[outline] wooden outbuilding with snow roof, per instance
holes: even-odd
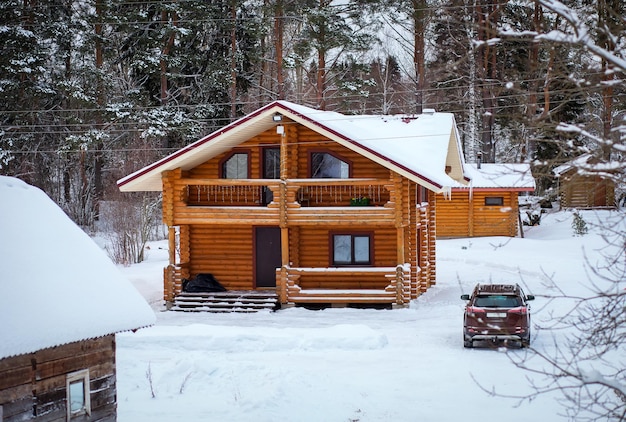
[[[591,209],[612,208],[616,207],[615,194],[615,184],[611,177],[607,177],[607,173],[612,173],[613,169],[607,169],[602,166],[597,164],[597,158],[590,154],[584,154],[553,169],[553,172],[557,179],[560,204],[561,208]]]
[[[453,114],[430,111],[416,116],[351,116],[314,109],[284,101],[275,101],[184,148],[118,181],[120,191],[163,191],[163,218],[169,229],[170,262],[164,273],[164,300],[175,307],[183,289],[183,280],[208,272],[229,291],[275,291],[282,306],[321,304],[362,304],[405,305],[435,282],[435,195],[465,180],[458,134]]]
[[[102,250],[41,190],[12,177],[0,176],[0,227],[6,247],[0,257],[3,273],[0,282],[3,292],[0,297],[0,422],[29,421],[115,421],[117,416],[116,359],[115,333],[151,326],[156,320],[154,312],[135,288],[123,276]]]
[[[458,184],[452,187],[448,200],[444,200],[444,194],[438,194],[437,207],[437,237],[462,237],[503,236],[516,237],[521,231],[519,213],[519,194],[534,192],[535,188],[535,181],[529,164],[512,163],[508,164],[481,163],[483,164],[465,164],[466,175],[471,179],[468,185]]]

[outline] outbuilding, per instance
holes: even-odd
[[[0,303],[0,421],[115,421],[117,408],[115,352],[115,333],[132,330],[151,325],[155,322],[155,314],[136,289],[123,276],[98,245],[67,217],[65,213],[41,190],[13,177],[0,176],[0,229],[3,245],[0,263],[2,269]]]
[[[444,200],[444,194],[438,195],[437,208],[437,237],[517,236],[520,232],[519,203],[518,199],[521,193],[532,193],[535,189],[535,183],[529,164],[503,164],[483,163],[481,164],[465,164],[466,173],[470,180],[468,185],[458,184],[452,187],[449,200]]]
[[[590,154],[584,154],[555,168],[553,172],[557,178],[558,182],[558,189],[561,208],[593,209],[596,208],[613,208],[616,206],[615,199],[615,185],[612,179],[603,174],[602,168],[598,168],[593,171],[589,170],[597,166],[593,165],[597,160]]]

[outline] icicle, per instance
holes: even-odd
[[[443,189],[443,195],[444,199],[448,199],[447,200],[451,199],[451,187],[449,186],[445,186]]]

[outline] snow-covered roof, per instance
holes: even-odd
[[[141,295],[121,273],[99,246],[67,217],[65,213],[41,190],[15,178],[0,175],[0,228],[2,243],[0,285],[2,289],[0,300],[0,359],[73,342],[148,326],[156,322],[155,314]]]
[[[454,190],[459,189],[502,189],[522,191],[534,191],[536,186],[534,178],[531,173],[530,164],[520,163],[509,163],[505,164],[501,163],[496,164],[492,163],[482,163],[478,169],[477,164],[465,164],[465,170],[467,175],[470,179],[469,185],[458,184],[452,187]]]
[[[552,170],[556,177],[559,177],[565,173],[566,173],[573,169],[577,168],[586,164],[591,160],[593,156],[588,153],[587,154],[583,154],[571,160],[556,167]]]
[[[277,113],[307,127],[368,158],[436,192],[444,191],[463,179],[463,160],[454,116],[450,113],[429,112],[420,115],[388,116],[362,115],[357,116],[345,115],[335,112],[317,110],[285,101],[275,101],[180,150],[117,181],[121,191],[158,191],[162,189],[161,172],[178,168],[189,170],[210,159],[281,123],[271,119]]]

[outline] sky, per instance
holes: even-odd
[[[531,401],[523,398],[533,393],[532,383],[541,384],[550,380],[516,367],[515,362],[530,357],[525,349],[498,347],[463,348],[462,335],[463,293],[469,293],[476,283],[520,283],[527,293],[538,297],[532,304],[532,348],[549,355],[563,349],[564,341],[572,336],[571,328],[558,327],[559,318],[571,311],[573,300],[551,298],[561,292],[584,297],[591,294],[587,264],[599,264],[607,251],[608,227],[623,234],[626,229],[623,211],[581,211],[590,231],[585,236],[574,235],[571,211],[553,211],[543,215],[540,226],[525,228],[525,238],[493,237],[437,240],[437,284],[402,310],[363,310],[340,308],[313,311],[297,308],[251,314],[219,314],[164,311],[162,300],[162,269],[167,263],[167,242],[151,242],[146,262],[120,269],[153,307],[158,321],[153,327],[117,334],[118,418],[119,422],[193,420],[216,421],[455,421],[479,416],[481,421],[574,421],[560,402],[558,392],[538,396]],[[586,368],[602,375],[611,363],[624,368],[623,347],[609,356],[609,363],[585,362]],[[623,291],[626,282],[606,286],[598,279],[596,285]],[[527,363],[537,368],[545,365],[535,357]]]

